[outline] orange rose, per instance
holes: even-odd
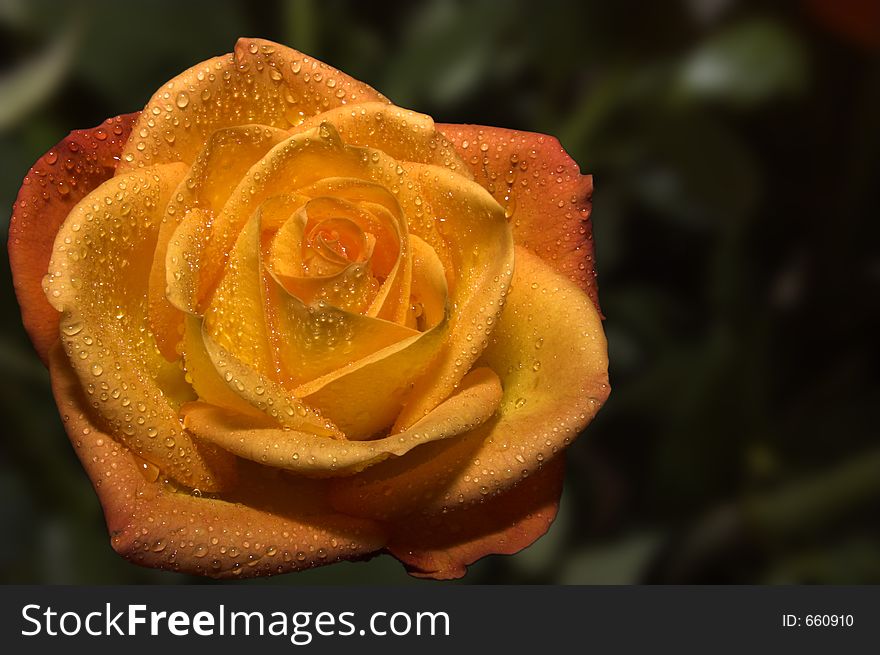
[[[259,39],[240,39],[234,53],[199,64],[162,86],[141,111],[71,135],[37,162],[23,182],[10,229],[10,256],[25,325],[51,373],[54,393],[69,436],[102,501],[114,549],[138,564],[221,577],[266,575],[390,552],[417,575],[441,578],[463,576],[466,565],[487,554],[516,552],[544,533],[553,519],[561,491],[564,447],[586,426],[608,395],[606,346],[596,301],[589,216],[592,185],[552,137],[485,127],[434,124],[429,117],[396,107],[368,86],[293,50]]]

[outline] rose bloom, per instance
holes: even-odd
[[[26,176],[14,208],[8,247],[24,324],[51,374],[52,388],[67,432],[100,497],[114,550],[137,564],[217,577],[268,575],[389,552],[415,575],[452,579],[485,554],[517,552],[544,534],[555,516],[562,485],[565,448],[588,424],[608,395],[606,342],[597,305],[590,218],[592,184],[552,137],[489,127],[436,124],[427,116],[397,107],[373,89],[297,51],[260,39],[240,39],[233,53],[198,64],[161,87],[139,113],[110,119],[97,128],[74,132],[41,158]]]

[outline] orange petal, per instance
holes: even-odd
[[[52,388],[72,444],[95,487],[103,507],[113,548],[125,557],[141,565],[221,578],[248,577],[299,570],[348,559],[360,559],[382,548],[386,539],[382,527],[370,521],[344,516],[333,511],[325,502],[324,481],[297,479],[253,465],[242,465],[240,490],[215,499],[176,490],[157,479],[155,470],[145,469],[128,450],[93,423],[78,381],[60,347],[51,352]]]
[[[370,220],[370,224],[361,226],[376,238],[370,265],[374,273],[385,278],[366,313],[366,315],[404,323],[408,308],[413,264],[408,241],[408,229],[399,204],[389,189],[378,184],[355,178],[328,177],[300,190],[300,193],[316,198],[327,196],[350,202],[361,208]]]
[[[268,150],[286,137],[285,132],[267,126],[253,125],[223,129],[213,133],[173,195],[165,211],[155,248],[149,283],[149,308],[150,324],[161,352],[170,362],[178,359],[177,346],[182,336],[183,312],[169,301],[166,291],[168,287],[166,260],[169,243],[179,224],[188,213],[196,213],[203,222],[197,222],[190,216],[190,222],[197,224],[197,230],[207,238],[209,231],[205,224],[209,224],[215,211],[220,211],[239,180],[253,164],[261,158]]]
[[[441,350],[449,322],[445,320],[430,330],[399,341],[336,371],[296,388],[293,393],[310,406],[316,408],[338,425],[348,439],[369,439],[392,424],[412,390],[412,381],[424,372]]]
[[[545,260],[556,270],[578,284],[598,306],[598,302],[591,221],[592,176],[581,174],[578,166],[563,149],[556,138],[540,134],[483,126],[442,124],[437,127],[455,145],[465,162],[469,164],[476,180],[487,189],[504,208],[511,224],[515,243],[525,247]]]
[[[270,278],[267,300],[275,319],[274,327],[278,342],[280,359],[287,384],[293,387],[306,385],[326,375],[357,365],[361,360],[405,339],[418,338],[419,333],[403,325],[346,311],[326,304],[307,305],[287,292],[280,283]],[[297,390],[298,395],[307,395]]]
[[[179,161],[191,163],[213,132],[222,128],[257,123],[283,129],[302,123],[305,119],[337,106],[370,101],[386,101],[381,94],[331,67],[284,46],[260,39],[240,38],[235,46],[234,53],[203,62],[189,69],[162,86],[147,104],[133,130],[133,137],[123,153],[120,170]]]
[[[564,456],[560,455],[542,469],[499,497],[491,499],[482,504],[453,507],[444,513],[427,516],[412,516],[396,521],[390,529],[391,534],[387,550],[407,567],[412,576],[447,580],[465,576],[467,566],[485,556],[495,554],[513,554],[530,545],[547,531],[556,516],[564,475]]]
[[[324,436],[342,436],[335,425],[269,377],[245,364],[220,346],[202,329],[201,336],[204,350],[211,364],[211,370],[201,372],[193,371],[193,377],[218,376],[226,383],[230,390],[248,403],[273,419],[277,424],[293,429]],[[223,407],[228,404],[220,402]]]
[[[448,168],[468,178],[472,177],[470,167],[461,160],[456,149],[443,134],[436,130],[433,119],[426,115],[385,103],[367,102],[358,105],[337,107],[306,121],[299,129],[316,127],[322,122],[332,123],[345,143],[379,150],[400,161],[431,164]]]
[[[204,314],[204,330],[221,347],[227,350],[246,365],[258,371],[271,372],[275,369],[264,308],[263,269],[260,252],[261,235],[259,214],[257,214],[243,227],[233,248],[219,284]]]
[[[583,430],[608,396],[607,347],[597,309],[578,287],[523,248],[517,246],[514,278],[505,308],[490,343],[477,364],[488,366],[499,375],[505,392],[496,417],[470,433],[449,441],[425,445],[401,458],[380,463],[354,478],[339,480],[334,488],[334,505],[342,511],[387,521],[418,511],[435,514],[455,505],[477,504],[508,492],[523,479],[536,473]]]
[[[96,128],[74,131],[39,159],[28,172],[18,193],[9,227],[8,249],[15,290],[21,309],[24,326],[43,362],[47,363],[49,349],[58,337],[58,313],[48,302],[42,289],[42,280],[47,271],[55,236],[60,226],[72,208],[91,191],[114,174],[120,154],[138,114],[129,114],[109,119]]]
[[[44,285],[50,302],[61,313],[61,341],[89,399],[110,432],[142,458],[161,468],[165,473],[186,486],[215,491],[226,484],[225,475],[235,463],[228,454],[203,451],[182,428],[177,417],[177,406],[194,397],[177,363],[168,363],[160,354],[147,324],[147,288],[152,255],[164,207],[187,168],[181,164],[171,164],[115,177],[102,184],[73,209],[58,232]]]
[[[479,185],[446,169],[423,164],[407,163],[403,168],[399,199],[408,220],[409,231],[430,245],[444,266],[448,279],[450,312],[449,333],[441,354],[414,387],[406,406],[395,422],[396,429],[406,429],[447,397],[480,355],[502,309],[513,270],[514,250],[513,242],[500,205]]]
[[[190,315],[185,315],[183,349],[183,361],[188,380],[192,385],[200,400],[241,413],[262,418],[262,413],[232,389],[217,371],[206,349],[202,334],[202,322],[200,318]]]
[[[331,439],[293,430],[280,429],[266,420],[261,421],[204,403],[191,403],[182,408],[185,426],[198,436],[241,457],[275,468],[282,468],[302,474],[322,477],[353,474],[389,457],[398,457],[423,444],[454,437],[486,421],[496,410],[502,393],[498,377],[488,368],[478,368],[464,378],[459,391],[439,406],[409,430],[371,441],[355,441]]]

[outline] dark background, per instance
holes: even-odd
[[[880,583],[880,375],[880,250],[878,246],[880,159],[880,2],[861,0],[768,3],[726,0],[643,2],[515,2],[431,0],[416,2],[35,2],[0,0],[0,217],[4,244],[9,212],[22,178],[33,161],[72,129],[93,126],[106,117],[137,110],[163,82],[201,60],[230,51],[237,36],[262,36],[304,51],[379,89],[397,104],[430,114],[440,121],[494,125],[553,134],[595,180],[594,221],[600,289],[610,347],[612,396],[586,434],[570,448],[568,477],[559,517],[548,535],[518,556],[486,558],[472,568],[464,582],[621,583],[635,582]],[[44,370],[23,333],[4,255],[0,284],[0,582],[88,583],[193,582],[193,578],[134,567],[112,553],[95,494],[64,435]],[[414,582],[396,561],[384,555],[367,563],[346,564],[260,581],[277,584]]]

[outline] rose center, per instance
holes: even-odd
[[[323,275],[334,269],[344,268],[351,264],[362,263],[369,259],[376,239],[372,234],[366,233],[354,222],[346,218],[329,218],[321,221],[312,227],[303,243],[303,265],[307,274],[316,275]]]

